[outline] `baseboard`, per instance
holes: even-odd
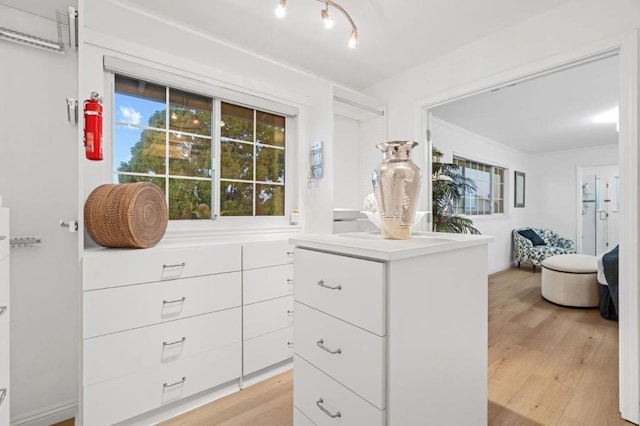
[[[290,370],[293,368],[293,359],[291,358],[274,365],[259,371],[243,377],[241,386],[243,390],[248,387],[253,385]]]
[[[48,426],[77,416],[78,408],[78,400],[71,400],[33,411],[12,417],[10,422],[11,426]]]
[[[217,400],[234,393],[238,392],[240,388],[238,379],[180,400],[175,402],[140,415],[123,421],[117,424],[119,426],[143,426],[154,425],[163,422]]]
[[[489,272],[489,277],[492,277],[498,275],[507,271],[515,267],[516,266],[515,262],[510,264],[504,265],[495,269],[494,271]]]

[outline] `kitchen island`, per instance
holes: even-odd
[[[296,325],[294,329],[294,422],[296,426],[335,424],[337,418],[342,425],[409,425],[486,424],[487,415],[487,245],[494,238],[485,236],[436,233],[416,233],[408,240],[385,240],[377,233],[349,233],[328,235],[299,235],[289,241],[296,245],[294,265]]]

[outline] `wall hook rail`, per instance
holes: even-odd
[[[26,237],[10,237],[10,248],[26,247],[30,247],[39,245],[42,243],[42,239],[39,237],[28,236]]]

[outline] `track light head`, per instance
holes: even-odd
[[[284,18],[286,14],[286,6],[287,0],[279,0],[279,4],[277,6],[275,10],[275,15],[279,18]]]
[[[351,35],[348,41],[347,46],[352,49],[357,47],[357,28],[354,27],[353,26]]]
[[[329,14],[328,9],[328,4],[327,2],[326,7],[326,8],[321,10],[321,17],[323,22],[326,29],[332,29],[334,25],[334,21]]]

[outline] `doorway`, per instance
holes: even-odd
[[[624,419],[637,423],[638,419],[637,407],[639,399],[638,362],[638,290],[636,285],[638,278],[638,219],[638,84],[637,80],[638,64],[638,35],[631,33],[621,37],[583,49],[576,50],[503,75],[463,87],[459,87],[418,102],[415,106],[423,116],[422,138],[427,135],[426,140],[428,147],[425,159],[430,159],[433,140],[428,137],[429,123],[429,111],[436,107],[471,96],[536,78],[568,68],[614,55],[619,57],[620,65],[619,78],[620,114],[621,120],[620,125],[618,153],[620,172],[620,228],[626,231],[620,235],[621,256],[620,254],[620,294],[621,300],[619,365],[620,369],[620,410]],[[577,191],[575,191],[572,203],[575,209]],[[576,185],[574,176],[572,187]],[[519,215],[514,208],[513,214]],[[550,208],[556,207],[553,202]]]
[[[578,253],[599,256],[617,246],[619,241],[619,217],[620,207],[619,192],[620,184],[618,164],[579,168],[579,174],[580,178],[579,187],[580,198],[579,203],[580,218],[578,222],[579,228]]]

